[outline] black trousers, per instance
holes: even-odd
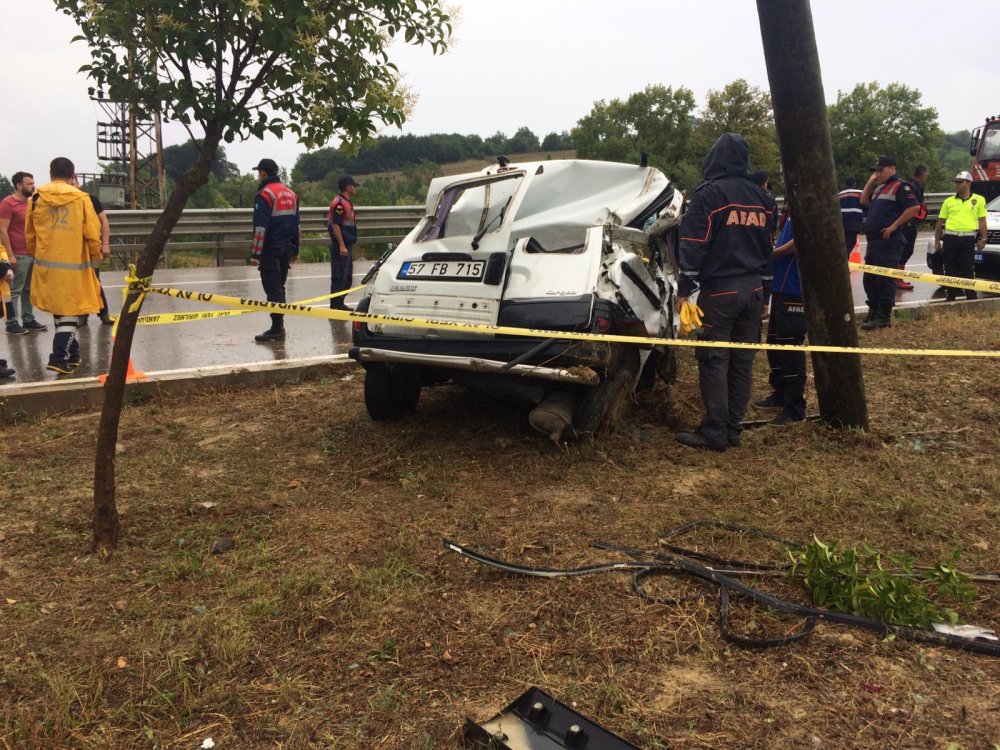
[[[285,286],[293,252],[291,247],[285,248],[265,248],[261,255],[258,267],[264,292],[268,301],[282,303],[286,302]],[[272,313],[271,317],[273,330],[283,329],[283,323],[284,315]]]
[[[725,446],[729,434],[739,434],[752,388],[752,368],[756,350],[698,347],[696,353],[699,369],[699,383],[705,411],[699,430],[707,441],[716,446]],[[702,330],[698,338],[703,341],[717,341],[759,343],[760,337],[763,290],[760,275],[729,277],[704,283],[697,302],[704,314]]]
[[[945,275],[970,279],[974,278],[974,256],[976,240],[976,235],[961,237],[945,234],[943,237],[942,250],[944,270]],[[955,300],[961,290],[954,287],[947,287],[946,299]],[[964,290],[967,299],[977,299],[977,292],[973,290]]]
[[[348,246],[348,252],[345,256],[340,254],[338,245],[331,243],[331,283],[330,290],[331,294],[344,291],[351,288],[353,279],[353,246]],[[331,309],[345,309],[345,296],[331,298],[330,305]]]
[[[845,245],[846,255],[849,257],[857,242],[859,232],[855,231],[849,231],[845,230]]]
[[[887,240],[883,239],[880,233],[867,234],[867,251],[865,257],[865,264],[895,269],[898,269],[902,253],[902,233],[897,231]],[[866,304],[883,315],[890,315],[895,304],[896,286],[894,278],[875,274],[865,273],[863,277],[863,287],[867,296]]]
[[[916,221],[909,221],[902,229],[904,244],[900,262],[903,268],[913,255],[918,232],[918,226]]]
[[[805,418],[806,357],[804,352],[767,351],[767,356],[770,367],[769,381],[777,400],[782,403],[782,413],[791,419],[800,420]],[[803,345],[806,335],[806,321],[803,301],[796,297],[776,292],[772,295],[766,343],[784,345]]]

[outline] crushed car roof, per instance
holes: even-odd
[[[513,164],[505,168],[492,167],[479,173],[437,178],[430,183],[426,211],[429,216],[435,212],[440,195],[446,189],[457,184],[522,175],[526,183],[514,209],[512,236],[531,236],[536,228],[584,228],[609,223],[627,225],[642,213],[669,185],[668,178],[657,169],[617,163],[576,159]]]

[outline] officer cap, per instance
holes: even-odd
[[[360,183],[357,183],[352,176],[346,175],[339,178],[338,183],[338,187],[340,191],[345,190],[348,186],[352,186],[360,187]]]
[[[254,168],[255,171],[262,171],[271,176],[275,176],[278,170],[278,166],[274,160],[267,158],[262,158]]]
[[[961,171],[954,177],[954,182],[965,181],[972,182],[972,175],[967,171]]]
[[[897,163],[893,156],[886,155],[879,155],[877,162],[873,169],[877,170],[886,167],[897,166]]]

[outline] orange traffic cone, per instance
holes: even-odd
[[[860,242],[857,238],[855,245],[851,253],[849,258],[849,262],[854,263],[861,263],[862,259],[860,251]]]
[[[135,369],[131,357],[129,357],[127,367],[126,382],[133,382],[145,380],[147,376],[145,372]],[[99,383],[105,383],[109,373],[106,373],[98,376]]]

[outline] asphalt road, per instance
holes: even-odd
[[[253,337],[270,326],[266,313],[252,314],[180,324],[140,326],[133,342],[133,364],[139,370],[154,372],[217,365],[232,365],[346,353],[351,343],[348,323],[287,316],[285,342],[259,345]],[[0,384],[0,388],[31,382],[92,376],[106,372],[111,350],[111,327],[102,325],[96,316],[90,316],[89,323],[77,331],[84,364],[71,376],[59,376],[45,370],[53,335],[51,316],[41,313],[37,319],[51,327],[45,332],[22,335],[0,334],[0,354],[18,373]],[[245,298],[264,299],[258,273],[249,266],[187,269],[157,271],[155,284]],[[329,293],[329,268],[325,263],[293,265],[286,288],[289,301],[304,300]],[[162,312],[193,312],[219,308],[213,305],[155,295],[149,295],[143,306],[143,314]],[[101,276],[113,310],[120,306],[124,272],[104,272]],[[919,283],[913,292],[898,292],[897,303],[927,303],[935,288]],[[925,236],[920,238],[908,270],[927,271],[924,259]],[[855,303],[863,303],[862,273],[851,273]],[[355,284],[363,276],[370,262],[355,263]],[[348,296],[348,303],[356,303],[361,291]]]

